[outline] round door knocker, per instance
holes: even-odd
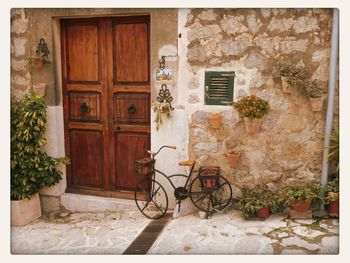
[[[134,114],[136,112],[136,108],[134,104],[130,104],[128,108],[128,113],[130,114]]]
[[[80,109],[83,113],[87,113],[89,111],[89,107],[85,101],[84,104],[83,102],[80,106]]]

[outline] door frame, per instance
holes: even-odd
[[[136,22],[141,18],[147,16],[148,18],[148,65],[149,87],[150,101],[152,92],[151,85],[152,81],[151,76],[152,76],[151,69],[152,62],[151,43],[151,13],[135,13],[131,14],[123,14],[103,16],[82,16],[62,17],[58,19],[58,48],[56,54],[59,57],[57,67],[60,68],[59,76],[61,89],[60,94],[62,99],[63,117],[63,132],[65,153],[67,157],[70,157],[70,143],[68,133],[68,112],[66,90],[64,80],[66,65],[65,35],[63,32],[63,25],[64,21],[75,20],[86,21],[102,20],[104,24],[110,19],[130,19],[130,23],[134,18]],[[112,163],[115,159],[116,151],[111,154],[112,150],[111,147],[104,147],[104,155],[106,160],[103,163],[103,172],[108,174],[107,178],[109,179],[103,182],[104,189],[98,190],[94,188],[85,187],[81,188],[77,187],[72,187],[72,181],[71,168],[68,166],[66,170],[67,185],[66,192],[88,195],[126,199],[133,199],[134,195],[134,191],[118,190],[110,190],[113,172]],[[103,136],[104,143],[114,144],[114,138],[113,134],[114,130],[110,127],[115,124],[110,122],[110,116],[107,114],[112,112],[113,103],[112,99],[108,99],[107,97],[114,93],[109,84],[113,81],[109,68],[105,66],[105,71],[98,74],[106,74],[105,82],[106,88],[106,94],[100,93],[106,97],[102,101],[102,105],[107,105],[106,110],[101,107],[101,111],[108,111],[103,120],[106,124]],[[107,41],[110,37],[107,34],[110,26],[109,22],[105,27],[106,32],[103,37],[103,41],[106,41],[107,45],[104,51],[102,47],[100,51],[106,53],[105,57],[107,61],[99,61],[99,63],[105,63],[105,65],[109,63],[108,58],[110,51],[107,46],[111,44]],[[149,131],[149,144],[151,147],[151,124],[150,122]],[[137,88],[136,91],[146,91],[143,89]],[[104,100],[106,100],[106,104],[104,104]]]

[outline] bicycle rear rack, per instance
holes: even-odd
[[[220,167],[216,166],[201,166],[199,169],[199,174],[201,182],[201,185],[202,189],[208,190],[210,189],[214,189],[220,185],[219,181],[220,173]]]

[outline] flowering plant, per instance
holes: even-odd
[[[270,108],[269,105],[268,101],[262,99],[254,95],[250,95],[252,96],[247,96],[243,98],[237,102],[234,103],[234,107],[245,117],[247,117],[251,119],[256,118],[262,118],[263,115],[267,113]]]

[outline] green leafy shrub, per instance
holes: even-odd
[[[272,193],[266,186],[258,185],[252,188],[244,187],[242,190],[242,195],[239,199],[237,203],[237,208],[242,210],[243,215],[247,218],[255,216],[257,211],[262,208],[269,208],[272,213],[277,213],[283,210],[284,198],[278,193]]]
[[[333,180],[328,182],[324,188],[323,190],[324,192],[324,198],[323,200],[324,204],[328,204],[331,202],[333,202],[339,199],[339,181],[338,177]]]
[[[291,85],[299,86],[303,86],[305,81],[309,76],[309,72],[306,68],[301,66],[291,65],[287,63],[281,62],[277,62],[274,66],[273,75],[276,77],[287,77],[287,82]]]
[[[247,96],[243,98],[237,102],[234,103],[234,107],[245,117],[247,117],[251,119],[256,118],[262,118],[269,110],[270,109],[268,101],[262,99],[254,95],[250,95],[252,96]]]
[[[317,81],[316,79],[314,80],[305,80],[300,87],[301,88],[303,93],[306,97],[313,98],[318,98],[324,95],[323,86],[322,86],[320,81]]]
[[[22,99],[18,101],[12,99],[11,104],[11,200],[18,200],[28,198],[35,193],[41,188],[45,186],[51,186],[59,181],[62,173],[55,168],[60,163],[68,164],[68,158],[55,158],[48,155],[40,149],[46,144],[46,139],[42,137],[45,131],[46,117],[46,107],[42,98],[34,93],[29,93]]]
[[[285,184],[283,188],[283,195],[286,201],[289,205],[292,201],[301,201],[303,200],[312,202],[314,200],[320,199],[321,193],[321,187],[319,182],[312,180],[308,180],[310,181],[296,181]]]
[[[330,144],[328,148],[329,152],[328,156],[327,156],[329,160],[333,162],[335,166],[335,172],[338,173],[339,171],[339,127],[334,125],[333,128],[332,134],[328,135],[325,135],[329,137],[329,144]]]

